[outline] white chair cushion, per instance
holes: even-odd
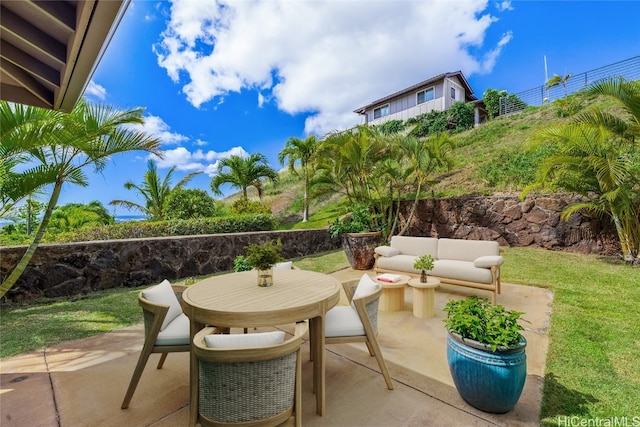
[[[386,257],[391,257],[397,255],[401,254],[400,253],[399,249],[388,246],[379,246],[374,249],[375,253],[381,256]]]
[[[372,294],[380,289],[381,285],[370,278],[367,274],[363,274],[360,280],[355,292],[354,291],[353,299],[361,298]]]
[[[168,324],[165,329],[159,332],[155,344],[158,345],[182,345],[190,343],[190,323],[188,318],[185,314],[181,313]]]
[[[336,306],[328,311],[325,318],[325,337],[331,337],[354,336],[361,336],[366,334],[357,312],[352,306]]]
[[[164,279],[160,284],[142,291],[143,297],[149,301],[158,304],[169,306],[169,309],[161,327],[161,332],[165,329],[169,323],[173,321],[178,316],[183,313],[182,308],[168,280]]]
[[[502,256],[482,256],[475,259],[473,263],[475,267],[482,268],[489,268],[493,266],[499,266],[503,264],[504,260]]]
[[[279,344],[284,341],[285,333],[282,331],[275,331],[271,332],[267,332],[248,334],[214,334],[205,336],[204,338],[206,345],[210,348],[244,348],[261,347]]]
[[[292,268],[292,261],[288,261],[284,262],[276,263],[273,267],[274,270],[282,269],[283,270],[291,270]]]

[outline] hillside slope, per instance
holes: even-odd
[[[455,147],[452,152],[453,158],[453,168],[437,177],[438,183],[432,187],[433,194],[440,197],[470,194],[493,194],[497,192],[519,192],[524,188],[524,184],[507,180],[503,182],[491,182],[487,177],[486,169],[499,171],[508,166],[510,160],[531,149],[534,137],[541,129],[556,124],[567,122],[571,118],[559,117],[558,112],[559,103],[538,107],[530,107],[519,113],[494,119],[482,124],[478,127],[453,136]],[[302,207],[302,182],[287,172],[281,172],[282,179],[279,185],[265,184],[265,200],[272,208],[272,212],[281,218],[296,222]],[[312,214],[330,204],[339,200],[329,200],[313,201],[311,208]],[[594,103],[595,99],[580,98],[570,97],[572,103],[581,105],[581,110]],[[258,197],[253,190],[250,197]],[[518,168],[516,163],[512,168]]]

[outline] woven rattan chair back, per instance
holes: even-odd
[[[297,323],[294,335],[280,344],[260,347],[242,348],[209,348],[204,341],[204,336],[214,333],[215,329],[210,327],[202,330],[194,336],[193,350],[198,362],[199,376],[197,385],[198,389],[198,421],[203,427],[240,425],[245,426],[276,426],[288,421],[293,417],[296,426],[301,426],[301,363],[300,348],[304,334],[308,331],[308,322]]]

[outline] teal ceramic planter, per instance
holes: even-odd
[[[491,352],[489,348],[471,340],[463,340],[459,337],[449,333],[447,340],[447,357],[450,371],[457,389],[462,398],[473,407],[489,413],[505,413],[511,410],[516,404],[522,392],[526,377],[526,356],[525,352],[526,342],[524,338],[516,348],[503,351]]]

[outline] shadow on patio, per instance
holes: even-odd
[[[395,385],[395,390],[387,390],[374,358],[369,356],[364,344],[329,345],[326,364],[327,414],[323,417],[317,416],[312,388],[312,364],[309,360],[309,343],[303,344],[303,425],[308,426],[437,426],[459,425],[538,426],[539,422],[544,366],[548,344],[547,330],[551,308],[552,297],[547,290],[526,286],[503,284],[503,292],[498,297],[498,303],[525,313],[527,346],[527,378],[522,396],[513,411],[502,415],[488,414],[470,407],[458,396],[446,363],[446,331],[442,322],[444,315],[442,309],[448,300],[472,294],[488,296],[486,292],[444,285],[436,292],[436,317],[421,320],[412,315],[412,291],[406,291],[404,312],[379,312],[379,342]],[[39,352],[34,352],[3,360],[0,366],[0,413],[2,426],[186,426],[188,422],[189,392],[189,356],[185,353],[170,354],[162,370],[154,369],[159,355],[152,355],[128,410],[121,410],[120,406],[143,342],[143,327],[139,325],[85,339],[66,342]],[[333,274],[341,280],[360,277],[364,272],[347,269]]]

